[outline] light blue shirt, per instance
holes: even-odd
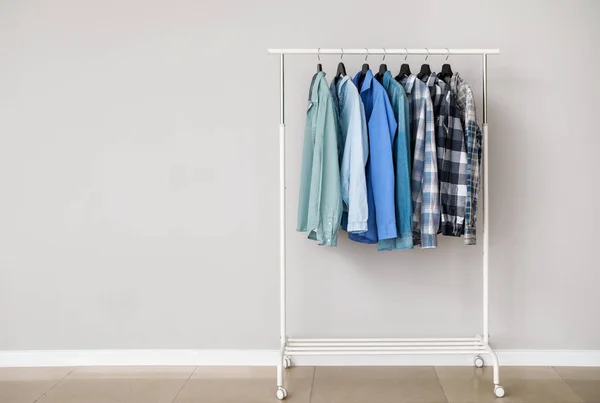
[[[334,107],[337,113],[340,135],[341,159],[340,168],[341,194],[344,205],[344,211],[342,219],[342,227],[351,233],[362,233],[367,231],[368,212],[366,178],[365,169],[369,153],[367,128],[365,111],[357,88],[348,75],[332,81],[330,88]]]
[[[336,246],[342,211],[342,202],[341,198],[338,153],[337,125],[329,87],[325,78],[325,73],[321,72],[314,75],[309,92],[304,139],[298,211],[297,231],[309,233],[309,239],[317,240],[319,245]]]
[[[364,105],[369,137],[369,157],[366,169],[368,216],[368,232],[361,234],[349,234],[350,239],[365,243],[376,243],[380,239],[388,239],[397,237],[395,213],[395,195],[394,168],[392,156],[392,143],[396,133],[397,125],[387,94],[381,84],[374,79],[370,69],[365,75],[364,80],[359,84],[361,73],[357,74],[353,79],[354,83],[359,89],[360,95]]]
[[[385,239],[378,242],[378,250],[413,249],[412,228],[412,210],[410,166],[411,162],[410,147],[410,114],[408,99],[402,85],[395,80],[390,72],[386,71],[382,78],[382,84],[389,97],[394,115],[398,124],[397,132],[393,144],[392,153],[395,166],[396,202],[396,224],[398,235],[397,239]]]

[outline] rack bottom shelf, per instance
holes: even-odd
[[[489,356],[493,370],[494,394],[498,397],[503,397],[505,393],[503,388],[499,383],[499,363],[496,354],[489,344],[485,343],[480,336],[469,338],[342,338],[338,339],[330,338],[287,338],[281,349],[281,359],[278,368],[278,380],[277,397],[281,400],[287,397],[287,391],[283,385],[283,369],[291,367],[292,363],[291,357],[296,356],[367,355],[448,355],[453,354],[474,356],[474,365],[479,368],[484,366],[483,356]]]

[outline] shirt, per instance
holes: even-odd
[[[429,91],[425,83],[419,80],[416,75],[412,74],[401,79],[401,83],[404,87],[408,98],[411,115],[411,146],[413,158],[413,166],[411,176],[411,188],[413,208],[413,244],[421,244],[422,248],[437,248],[437,234],[440,218],[440,201],[438,177],[434,122],[433,106]]]
[[[341,153],[340,171],[341,187],[341,196],[344,203],[344,211],[342,219],[342,226],[349,232],[367,232],[368,207],[365,169],[369,151],[366,118],[364,108],[357,88],[348,76],[343,76],[337,82],[333,81],[330,88],[334,109],[337,115]]]
[[[354,77],[354,83],[359,89],[360,95],[364,105],[367,123],[369,142],[369,156],[366,169],[367,185],[368,219],[368,229],[366,233],[360,234],[349,234],[350,239],[365,243],[375,243],[380,239],[396,238],[397,234],[395,216],[394,171],[392,152],[392,144],[397,126],[389,100],[385,91],[379,82],[373,79],[373,73],[369,70],[365,74],[361,84],[361,72]]]
[[[460,111],[461,120],[464,130],[464,134],[468,168],[467,171],[467,192],[465,212],[464,241],[467,245],[476,245],[476,217],[478,197],[481,159],[482,134],[477,120],[474,97],[473,93],[469,85],[456,72],[450,79],[450,89],[456,93],[456,101]]]
[[[309,92],[304,139],[298,213],[297,231],[309,232],[309,239],[316,239],[319,245],[336,246],[342,211],[342,204],[340,188],[340,178],[338,158],[338,146],[336,124],[332,99],[325,77],[325,73],[319,72],[313,76]]]
[[[431,97],[432,101],[434,114],[436,125],[436,131],[437,129],[437,121],[438,117],[443,111],[441,110],[442,104],[445,100],[445,98],[448,88],[447,84],[442,80],[437,78],[436,73],[432,72],[423,82],[425,82],[430,92]]]
[[[395,239],[378,240],[378,250],[413,249],[412,228],[412,209],[410,167],[411,160],[410,151],[410,117],[408,99],[402,85],[395,81],[390,72],[386,71],[381,79],[384,88],[389,98],[394,115],[398,125],[392,149],[392,154],[395,170],[396,222],[396,227],[398,235]]]
[[[467,192],[467,176],[468,168],[466,148],[460,110],[457,105],[456,93],[447,86],[444,97],[440,103],[440,110],[437,123],[436,134],[438,165],[438,174],[440,183],[441,217],[440,232],[445,235],[460,236],[464,233],[464,226]],[[444,83],[438,79],[439,83]]]

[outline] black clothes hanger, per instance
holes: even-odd
[[[346,69],[344,64],[341,60],[343,59],[343,48],[339,64],[338,65],[335,78],[334,77],[334,81],[337,85],[337,83],[341,77],[343,77],[347,75]]]
[[[375,77],[381,84],[383,80],[383,76],[387,70],[387,65],[383,62],[385,62],[386,52],[383,48],[384,54],[382,61],[382,64],[380,64],[379,70]]]
[[[431,71],[429,64],[426,64],[426,63],[422,65],[420,71],[417,75],[417,76],[420,80],[424,80],[423,79],[430,76],[432,72]],[[429,52],[427,48],[427,55],[425,59],[426,62],[429,56]]]
[[[368,56],[368,49],[365,49],[367,53],[366,52],[365,58],[365,62],[362,66],[361,71],[359,77],[358,84],[358,88],[360,91],[360,89],[368,71],[370,70],[369,64],[367,63],[366,63]]]
[[[428,77],[432,74],[429,64],[423,64],[421,67],[420,71],[417,75],[417,77],[421,80],[422,80]]]
[[[444,81],[445,81],[446,78],[452,77],[453,73],[452,68],[451,70],[451,65],[447,63],[443,64],[441,72],[438,74],[438,78]],[[449,49],[447,49],[448,51],[445,61],[447,61],[449,56]]]
[[[320,56],[320,48],[319,48],[317,53],[319,62],[317,65],[317,73],[322,72],[322,66]]]
[[[453,72],[450,64],[444,64],[441,71],[438,75],[438,78],[444,80],[447,78],[451,77],[453,74]]]
[[[410,68],[409,64],[406,63],[408,53],[407,49],[404,60],[406,62],[402,64],[399,73],[395,78],[399,83],[403,77],[404,79],[404,76],[409,76],[412,74]]]

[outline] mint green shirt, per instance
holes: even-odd
[[[309,233],[308,238],[317,240],[319,245],[336,246],[342,213],[342,200],[341,196],[337,128],[331,95],[324,72],[318,72],[312,79],[309,95],[304,140],[298,213],[297,231]]]

